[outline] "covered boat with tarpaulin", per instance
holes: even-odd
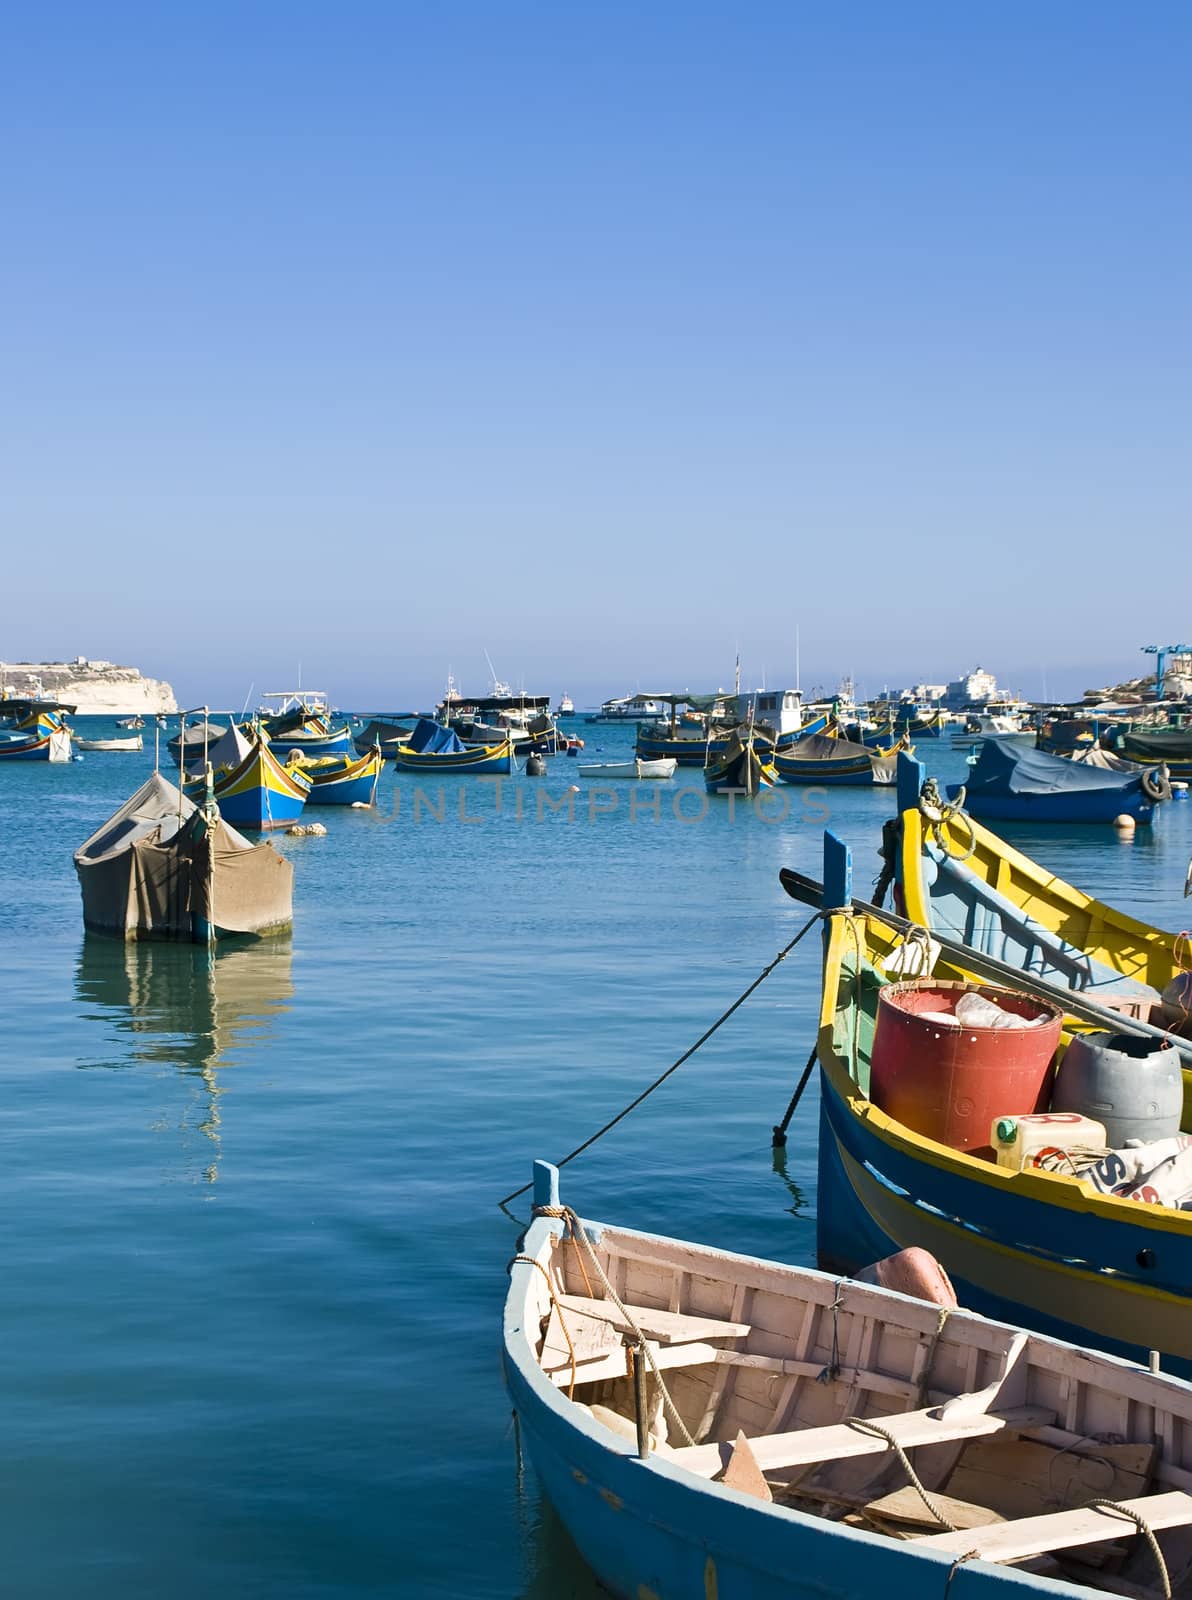
[[[355,736],[353,742],[357,754],[366,756],[375,746],[380,748],[383,759],[390,760],[395,759],[400,745],[408,743],[413,731],[413,722],[417,720],[416,714],[405,714],[411,719],[409,725],[397,722],[375,718],[369,721],[360,734]]]
[[[213,803],[197,806],[157,772],[75,852],[74,859],[82,893],[85,927],[127,939],[158,938],[190,940],[202,943],[233,936],[260,936],[288,929],[292,920],[292,865],[267,842],[253,845],[227,824]]]
[[[773,762],[773,746],[767,741],[758,741],[752,728],[747,725],[731,731],[722,742],[722,748],[714,753],[710,747],[704,770],[705,787],[708,793],[737,793],[752,796],[774,785],[776,778]]]
[[[858,787],[888,786],[895,781],[897,749],[872,749],[831,732],[808,735],[774,754],[774,764],[778,777],[786,783],[816,785],[822,784]]]
[[[1134,762],[1151,765],[1159,763],[1166,765],[1171,776],[1181,781],[1192,780],[1192,726],[1178,727],[1115,728],[1102,734],[1102,743]]]
[[[985,739],[966,785],[949,785],[948,794],[953,801],[963,792],[963,807],[978,819],[1059,823],[1111,822],[1120,815],[1128,815],[1137,823],[1151,823],[1156,803],[1170,797],[1170,783],[1158,768],[1131,775],[1103,770],[1019,745],[1009,739]]]
[[[418,721],[408,744],[400,747],[394,761],[397,769],[421,772],[431,771],[477,775],[509,775],[512,769],[512,747],[507,738],[503,744],[470,746],[464,744],[454,729],[423,717]]]

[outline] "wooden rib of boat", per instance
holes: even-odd
[[[1137,1358],[1156,1348],[1179,1370],[1192,1375],[1192,1213],[1100,1192],[1075,1176],[1038,1169],[1013,1171],[927,1137],[885,1112],[869,1098],[870,1061],[879,992],[898,970],[920,972],[925,930],[916,944],[913,924],[871,908],[851,905],[851,858],[846,846],[827,833],[822,904],[841,908],[828,916],[818,1047],[821,1088],[817,1244],[821,1266],[846,1272],[908,1246],[920,1246],[945,1262],[963,1301],[988,1315],[1010,1315],[1042,1331],[1097,1344]],[[1060,1051],[1075,1032],[1089,1027],[1100,1008],[1024,972],[1021,986],[1068,1008]],[[990,958],[953,945],[930,965],[933,980],[979,982],[988,979]],[[796,898],[810,898],[797,874],[782,872],[782,882]],[[1185,1129],[1189,1124],[1188,1074],[1185,1070]],[[1144,1021],[1118,1025],[1146,1032]]]
[[[1177,972],[1176,935],[1142,922],[1063,881],[966,814],[943,810],[922,799],[926,773],[921,763],[903,755],[898,767],[898,835],[895,847],[895,883],[904,914],[922,926],[1042,976],[1060,987],[1098,995],[1135,998],[1148,1011]]]
[[[1187,1566],[1192,1515],[1192,1387],[1178,1379],[961,1310],[812,1271],[577,1218],[560,1206],[555,1168],[535,1164],[535,1217],[512,1263],[504,1317],[504,1371],[524,1445],[564,1525],[603,1585],[624,1600],[663,1595],[668,1600],[813,1600],[878,1595],[964,1600],[1028,1594],[1160,1596],[1165,1578],[1133,1515],[1154,1533],[1166,1567],[1178,1575]]]
[[[127,738],[86,739],[76,736],[75,742],[80,750],[99,752],[137,752],[143,750],[143,737],[138,734]]]
[[[577,770],[581,777],[598,780],[622,779],[649,780],[665,780],[673,778],[678,764],[675,759],[663,759],[647,760],[636,758],[632,761],[588,764],[581,764]]]
[[[298,768],[310,781],[312,786],[306,800],[309,805],[356,805],[371,806],[374,802],[377,785],[383,765],[383,759],[379,746],[362,756],[330,756],[313,760],[303,759]]]

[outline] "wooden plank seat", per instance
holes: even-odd
[[[1005,1563],[1055,1551],[1130,1536],[1139,1532],[1134,1522],[1114,1511],[1088,1507],[997,1523],[986,1527],[925,1536],[913,1542],[941,1553],[960,1555],[975,1552],[980,1559]],[[1153,1531],[1192,1523],[1192,1496],[1182,1491],[1169,1491],[1118,1502],[1143,1518]]]
[[[959,1441],[1008,1430],[1050,1425],[1055,1421],[1055,1413],[1040,1407],[1027,1406],[997,1410],[974,1410],[953,1402],[945,1411],[936,1407],[906,1413],[877,1416],[870,1419],[889,1432],[904,1449]],[[843,1423],[751,1438],[749,1444],[762,1472],[777,1471],[888,1451],[889,1445],[882,1439]],[[702,1476],[713,1477],[729,1462],[733,1446],[728,1440],[717,1443],[676,1449],[673,1461]]]
[[[739,1338],[747,1336],[751,1330],[750,1325],[706,1316],[681,1313],[634,1305],[626,1303],[626,1311],[646,1337],[664,1346],[716,1338]],[[559,1296],[559,1303],[564,1313],[574,1312],[609,1323],[621,1332],[632,1333],[632,1325],[612,1301],[578,1295]]]

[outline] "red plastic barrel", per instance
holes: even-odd
[[[1047,1111],[1063,1013],[1052,1004],[1011,990],[930,980],[889,986],[881,990],[871,1060],[870,1098],[878,1107],[914,1131],[953,1148],[967,1150],[988,1147],[994,1117]],[[976,992],[1004,1009],[1032,1019],[1043,1015],[1048,1019],[1029,1029],[956,1026],[924,1018],[922,1012],[952,1013],[964,992]]]

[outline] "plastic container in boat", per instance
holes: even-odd
[[[997,1165],[1020,1171],[1042,1150],[1058,1148],[1069,1152],[1074,1149],[1103,1150],[1107,1148],[1107,1135],[1104,1125],[1088,1117],[1072,1112],[1049,1111],[1045,1113],[995,1118],[990,1133],[990,1142],[996,1153]]]
[[[1050,1100],[1053,1062],[1063,1016],[1054,1004],[1009,990],[956,982],[928,981],[887,986],[879,992],[877,1021],[871,1056],[870,1098],[881,1109],[917,1133],[959,1150],[988,1148],[990,1127],[996,1117],[1047,1111]],[[1028,1027],[976,1026],[943,1020],[966,994],[975,994],[1034,1024]]]
[[[1056,1079],[1052,1110],[1075,1111],[1103,1122],[1110,1148],[1123,1148],[1131,1139],[1146,1143],[1175,1136],[1179,1131],[1184,1096],[1179,1051],[1154,1039],[1122,1033],[1095,1032],[1074,1037],[1067,1048]]]

